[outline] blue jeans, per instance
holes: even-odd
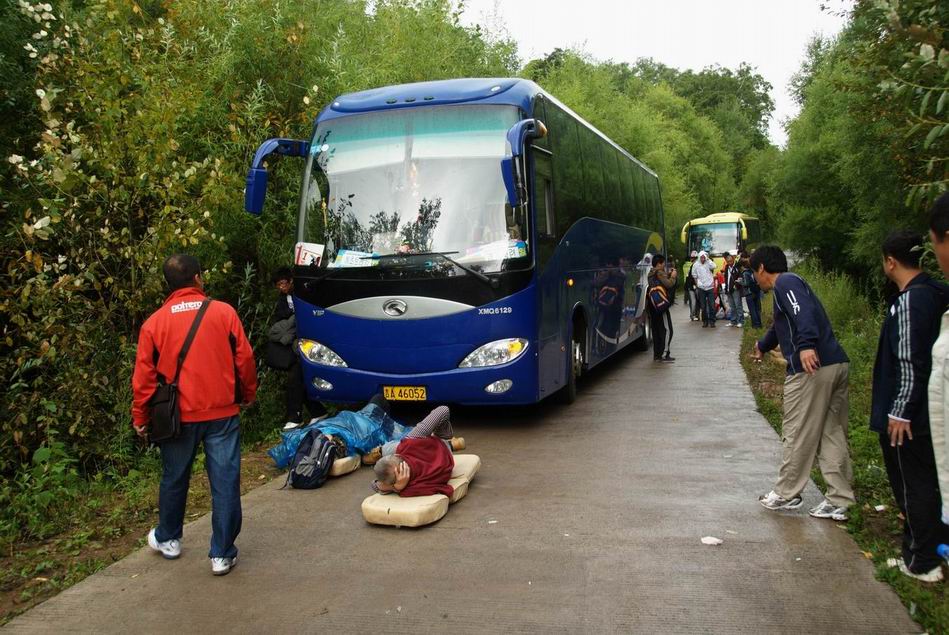
[[[745,298],[748,306],[748,310],[752,326],[755,328],[762,328],[761,315],[761,297],[760,292],[754,292]]]
[[[704,324],[714,324],[716,320],[716,317],[714,305],[714,292],[712,289],[706,290],[699,288],[696,289],[699,304],[702,314],[702,320]]]
[[[238,552],[234,542],[241,529],[242,519],[240,496],[240,439],[239,416],[182,425],[181,435],[160,445],[163,469],[159,493],[159,523],[155,535],[158,542],[182,538],[184,517],[192,467],[199,443],[203,441],[206,467],[211,488],[212,502],[212,532],[209,557],[235,557]]]
[[[731,322],[734,324],[743,324],[744,320],[744,314],[742,300],[742,295],[740,289],[734,289],[731,294],[732,304],[732,313]]]

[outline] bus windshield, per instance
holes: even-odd
[[[689,251],[705,251],[711,256],[721,256],[726,251],[734,251],[738,250],[739,228],[738,223],[711,223],[707,224],[691,225],[689,231]]]
[[[329,268],[369,268],[426,271],[426,276],[463,275],[464,267],[482,273],[529,267],[527,229],[519,224],[507,202],[500,161],[508,152],[505,132],[520,118],[515,106],[465,105],[404,108],[331,119],[320,123],[315,131],[305,175],[301,211],[301,239],[322,256],[318,266]],[[434,252],[451,258],[425,258]]]

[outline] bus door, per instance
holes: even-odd
[[[531,197],[533,212],[537,265],[539,378],[538,382],[541,398],[548,396],[564,385],[566,377],[566,347],[564,330],[562,325],[566,311],[562,277],[560,273],[561,267],[555,254],[558,240],[553,193],[552,169],[550,155],[542,149],[534,147],[530,152],[533,179]]]

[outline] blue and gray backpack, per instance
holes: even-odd
[[[334,462],[338,457],[338,449],[336,444],[319,430],[315,429],[308,431],[301,441],[293,458],[290,463],[286,484],[297,489],[313,489],[321,487],[325,483]]]

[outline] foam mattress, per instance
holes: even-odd
[[[396,526],[417,527],[433,523],[442,518],[447,512],[450,503],[455,503],[466,495],[471,481],[481,467],[481,460],[477,455],[467,454],[454,455],[455,464],[449,484],[455,488],[451,497],[441,494],[413,497],[402,497],[392,494],[374,494],[363,500],[362,512],[366,521],[373,524]]]
[[[336,477],[351,473],[360,467],[361,462],[359,455],[340,458],[335,460],[329,472],[329,476]]]

